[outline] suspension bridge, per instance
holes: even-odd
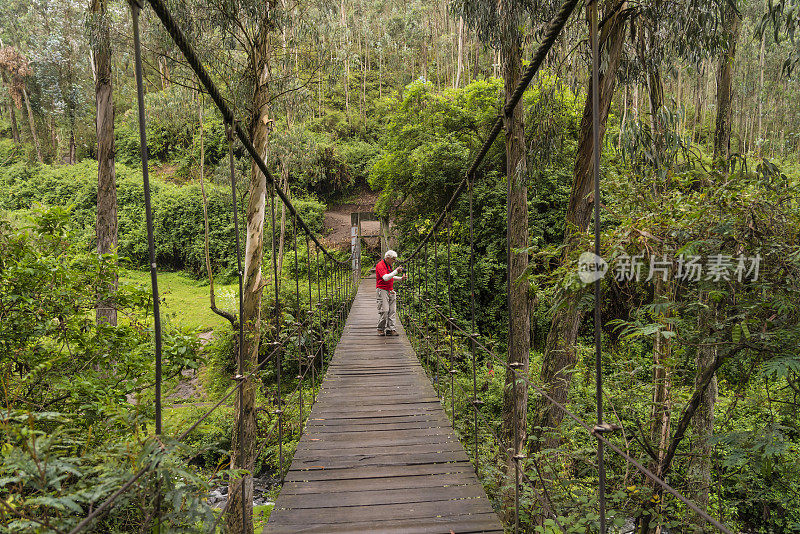
[[[377,336],[374,280],[370,278],[361,282],[318,398],[308,418],[308,423],[267,526],[265,533],[403,532],[407,533],[504,532],[477,478],[467,455],[457,438],[428,377],[419,362],[401,325],[398,336]]]
[[[618,455],[662,491],[670,494],[724,534],[732,532],[616,445],[607,435],[614,427],[603,423],[598,304],[595,300],[598,412],[593,424],[582,419],[529,380],[524,367],[494,353],[475,329],[473,300],[471,327],[463,327],[453,316],[450,300],[450,234],[450,217],[457,198],[467,190],[470,198],[470,287],[474,293],[474,255],[472,185],[478,168],[535,75],[579,2],[566,0],[546,28],[542,40],[522,74],[518,84],[444,210],[413,252],[404,257],[416,281],[401,290],[400,318],[418,343],[415,351],[401,324],[399,336],[379,337],[375,330],[374,279],[360,279],[356,261],[345,261],[326,250],[273,179],[267,167],[162,0],[146,0],[222,114],[228,134],[233,207],[237,205],[233,144],[236,137],[288,210],[294,224],[294,266],[296,309],[285,310],[295,318],[287,322],[276,312],[275,338],[265,343],[267,354],[252,368],[245,368],[241,345],[235,383],[214,406],[175,439],[178,443],[227,400],[237,395],[237,406],[242,406],[245,390],[268,364],[277,369],[276,416],[282,489],[264,533],[326,532],[498,533],[507,528],[519,533],[522,508],[519,495],[523,485],[563,532],[544,485],[531,482],[531,476],[540,476],[535,462],[529,464],[516,434],[509,440],[497,435],[481,408],[476,379],[477,354],[512,374],[515,383],[522,382],[589,433],[597,443],[599,531],[606,533],[603,447]],[[156,438],[161,432],[160,320],[149,189],[139,19],[145,0],[130,0],[133,22],[142,157],[156,336]],[[498,444],[497,459],[512,468],[502,475],[501,485],[512,488],[514,499],[503,512],[507,524],[502,524],[477,477],[479,471],[478,444],[483,441]],[[229,512],[242,522],[231,529],[239,533],[252,531],[252,473],[230,480],[230,498],[215,523],[203,529],[214,533],[222,516]],[[145,476],[154,472],[168,447],[159,440],[161,457],[154,457],[75,526],[69,534],[87,531]],[[598,39],[596,3],[587,4],[591,28],[595,146],[595,199],[600,199],[597,103]],[[291,464],[285,469],[283,441],[290,399],[296,400],[301,435]],[[469,456],[455,434],[456,386],[467,400],[472,421],[471,436],[462,436],[472,447]],[[294,391],[281,391],[281,357],[294,343],[300,369]],[[455,383],[454,339],[469,347],[472,388]],[[324,382],[310,412],[302,396],[304,379],[315,383],[324,372]],[[440,277],[437,235],[447,235],[447,275]],[[157,494],[149,518],[155,518],[153,531],[160,531],[161,500]],[[308,254],[305,267],[298,261],[298,234],[304,234]],[[309,285],[307,308],[301,306],[300,277]],[[334,344],[333,356],[326,370],[317,368]],[[238,212],[231,213],[240,256]],[[431,265],[435,270],[436,289],[427,288]],[[240,311],[242,317],[242,269],[239,255]],[[243,439],[242,419],[237,417],[236,434]],[[270,203],[274,244],[275,200]],[[280,309],[275,269],[275,310]],[[316,327],[322,330],[322,337],[313,336]],[[595,226],[600,202],[595,202]]]

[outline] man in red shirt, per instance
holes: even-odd
[[[397,257],[397,253],[393,250],[387,250],[383,259],[377,263],[375,267],[376,279],[377,304],[379,319],[377,329],[379,335],[398,335],[395,324],[396,306],[396,294],[393,288],[393,281],[406,279],[407,275],[400,275],[403,271],[402,266],[392,271],[392,266]]]

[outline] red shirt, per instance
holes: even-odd
[[[376,277],[376,288],[384,289],[388,291],[393,290],[393,278],[391,278],[387,281],[383,280],[383,276],[392,272],[394,270],[382,259],[377,263],[375,267]]]

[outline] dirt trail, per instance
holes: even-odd
[[[354,202],[330,206],[324,217],[324,225],[326,234],[323,240],[324,245],[334,248],[345,248],[350,246],[351,213],[361,211],[372,211],[377,197],[377,193],[369,192],[363,192]],[[362,233],[368,235],[377,235],[380,231],[380,223],[375,221],[362,222]]]

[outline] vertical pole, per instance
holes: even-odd
[[[476,335],[475,308],[475,294],[474,263],[475,259],[473,211],[473,177],[469,175],[469,221],[470,243],[470,260],[469,264],[470,272],[470,293],[471,297],[470,304],[471,325],[470,340],[473,386],[473,432],[474,450],[475,468],[477,474],[479,470],[478,443],[478,410],[477,387],[476,360]]]
[[[430,296],[428,288],[428,280],[429,274],[428,265],[429,261],[428,250],[428,245],[426,240],[423,251],[424,257],[424,285],[423,292],[424,296],[423,300],[425,308],[425,319],[424,332],[425,346],[424,353],[429,364],[430,352]]]
[[[353,284],[360,278],[361,267],[360,266],[360,244],[357,240],[358,228],[354,226],[351,226],[351,251],[353,275]]]
[[[271,242],[271,252],[274,282],[275,300],[275,338],[273,344],[276,354],[277,409],[275,412],[278,417],[279,445],[279,470],[281,482],[284,480],[283,465],[283,407],[281,387],[281,369],[282,365],[280,341],[280,318],[281,312],[279,294],[279,283],[277,266],[276,247],[276,224],[275,207],[276,187],[273,182],[271,189],[270,202],[272,233]]]
[[[325,286],[325,290],[326,298],[325,296],[326,308],[326,328],[325,332],[326,334],[328,329],[331,325],[331,315],[330,304],[331,300],[329,286],[329,279],[330,275],[328,265],[330,258],[324,255],[323,260],[323,271]]]
[[[241,262],[241,252],[238,219],[238,203],[236,189],[236,182],[235,165],[233,153],[233,125],[226,122],[226,133],[229,151],[229,167],[231,183],[232,207],[237,256],[238,290],[239,317],[238,324],[239,329],[237,345],[237,375],[238,399],[240,410],[242,410],[243,402],[244,372],[243,331],[243,272]],[[242,478],[242,497],[241,501],[242,511],[242,530],[246,532],[244,478]],[[237,428],[239,445],[243,443],[243,418],[239,417]]]
[[[309,301],[307,314],[308,324],[306,331],[307,362],[312,364],[312,371],[311,383],[312,391],[315,385],[313,363],[314,345],[313,347],[314,325],[313,300],[313,296],[311,278],[311,253],[310,242],[308,233],[305,234],[307,253],[307,275],[308,297]]]
[[[148,239],[148,254],[150,262],[150,271],[153,301],[155,345],[155,431],[159,436],[162,432],[162,405],[161,396],[162,374],[162,334],[160,314],[160,301],[157,277],[157,266],[155,256],[154,237],[149,177],[148,158],[142,71],[141,48],[139,25],[139,16],[142,5],[136,0],[131,1],[134,38],[135,64],[135,75],[137,87],[138,117],[140,133],[140,145],[145,203],[146,224]]]
[[[296,288],[296,305],[295,324],[297,329],[296,336],[296,341],[298,365],[298,373],[297,377],[299,381],[298,389],[299,393],[299,403],[300,407],[299,414],[300,431],[302,434],[303,420],[303,398],[302,383],[303,379],[302,366],[302,359],[300,341],[303,321],[301,321],[301,311],[299,287],[299,278],[300,274],[299,269],[297,232],[298,234],[297,215],[293,214],[293,232]]]
[[[448,304],[447,331],[449,336],[450,346],[449,374],[450,378],[451,412],[452,425],[455,429],[455,415],[454,378],[455,373],[454,364],[454,319],[452,309],[452,289],[451,244],[451,220],[449,212],[446,219],[447,243],[447,280]]]
[[[130,2],[132,14],[134,41],[135,63],[135,75],[137,87],[138,118],[140,134],[140,149],[141,153],[146,222],[148,241],[148,253],[150,264],[150,272],[153,303],[155,346],[155,433],[159,436],[162,432],[162,401],[161,397],[162,375],[162,336],[160,314],[160,301],[157,277],[157,266],[155,255],[154,237],[149,177],[147,140],[146,131],[140,36],[139,25],[139,16],[142,5],[138,0],[134,0]],[[157,494],[155,499],[156,517],[156,532],[160,532],[161,520],[161,479],[158,473]]]
[[[417,328],[419,324],[418,319],[419,313],[419,306],[415,282],[416,282],[416,274],[417,258],[415,257],[411,259],[410,271],[408,274],[410,282],[410,287],[408,288],[411,295],[411,300],[412,306],[411,311],[415,334],[418,334]]]
[[[596,256],[600,255],[600,229],[599,209],[601,201],[600,190],[600,159],[599,110],[599,54],[597,8],[597,0],[593,0],[587,5],[591,27],[592,64],[592,103],[593,125],[593,167],[594,189],[594,246]],[[599,279],[594,282],[594,327],[596,383],[597,425],[603,425],[603,401],[601,339],[601,303],[600,299],[601,283]],[[605,499],[605,483],[604,450],[602,441],[598,438],[597,443],[598,475],[599,480],[598,489],[599,496],[600,534],[606,534]]]
[[[519,431],[517,418],[514,416],[513,421],[514,444],[513,451],[514,455],[513,459],[515,468],[515,525],[514,530],[515,534],[519,533],[520,524],[519,503],[520,476],[519,461]],[[512,393],[514,405],[516,406],[518,393],[516,385],[518,379],[517,374],[517,370],[522,364],[515,362],[509,365],[511,367],[513,379]]]
[[[320,268],[319,261],[319,248],[315,246],[315,265],[316,275],[317,297],[317,301],[316,305],[319,310],[321,310],[322,297],[321,296]],[[320,325],[320,337],[318,350],[320,354],[320,359],[323,348],[324,325],[322,323],[322,312],[318,313]],[[312,374],[315,373],[317,351],[315,351],[312,361]],[[317,388],[315,384],[313,391],[313,402],[316,402],[316,396]],[[322,366],[319,373],[321,377]]]
[[[439,332],[438,323],[439,319],[438,315],[439,301],[440,296],[439,289],[439,280],[438,243],[436,237],[438,232],[434,231],[433,235],[434,251],[434,255],[435,301],[433,305],[434,309],[435,343],[433,352],[435,359],[435,381],[437,395],[441,395],[441,390],[439,366]]]

